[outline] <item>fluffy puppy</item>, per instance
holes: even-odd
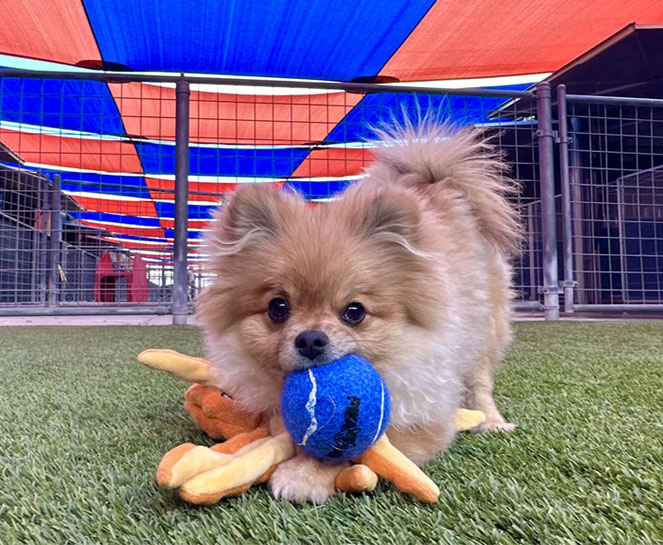
[[[375,150],[376,160],[362,180],[333,202],[313,207],[297,194],[257,185],[241,187],[220,206],[206,244],[215,281],[198,298],[197,319],[202,326],[208,359],[218,368],[224,387],[243,409],[270,414],[274,429],[282,426],[277,412],[284,373],[293,369],[322,364],[352,351],[366,357],[384,377],[392,395],[392,414],[388,435],[394,445],[417,463],[423,464],[448,446],[454,437],[453,413],[462,403],[487,415],[483,430],[508,430],[514,427],[502,418],[493,400],[493,373],[510,339],[510,268],[507,257],[519,247],[519,222],[506,197],[514,188],[493,148],[473,129],[450,134],[448,128],[427,124],[419,128],[409,126],[381,134],[382,144]],[[274,496],[292,500],[322,502],[334,493],[334,479],[342,466],[322,463],[302,453],[277,468],[269,483]]]

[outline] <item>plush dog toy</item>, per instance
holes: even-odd
[[[266,481],[278,464],[294,456],[296,449],[290,436],[285,432],[276,436],[270,436],[266,422],[258,415],[236,409],[233,399],[213,385],[222,382],[207,360],[183,355],[174,351],[150,349],[138,355],[139,362],[153,369],[167,372],[178,378],[194,383],[185,393],[185,407],[197,427],[212,438],[226,441],[209,448],[186,443],[174,448],[162,458],[157,471],[157,481],[160,486],[178,489],[179,496],[193,504],[211,505],[223,498],[240,495],[252,486]],[[421,501],[432,503],[438,500],[439,488],[417,466],[390,443],[385,434],[369,450],[354,460],[356,464],[341,471],[336,480],[336,488],[346,493],[369,492],[376,488],[378,475],[390,481],[401,490],[411,494]],[[483,412],[460,409],[456,415],[455,424],[459,431],[471,429],[485,421]]]

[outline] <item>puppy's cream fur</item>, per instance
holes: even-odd
[[[505,423],[493,401],[493,373],[510,340],[509,311],[511,270],[507,259],[518,247],[520,234],[516,214],[506,199],[514,184],[504,176],[504,167],[491,146],[473,129],[450,134],[449,129],[425,123],[420,129],[409,126],[381,135],[383,143],[376,151],[377,160],[360,183],[353,185],[337,201],[314,207],[298,195],[263,186],[243,186],[220,206],[206,246],[215,280],[199,298],[197,312],[204,331],[207,355],[223,377],[222,385],[244,409],[272,414],[274,426],[279,427],[278,408],[283,375],[298,361],[293,339],[304,330],[322,330],[330,338],[329,359],[353,351],[366,357],[383,376],[392,394],[392,415],[388,434],[394,445],[420,465],[447,447],[454,437],[453,413],[461,404],[487,413],[484,430],[509,430],[513,425]],[[338,469],[301,455],[276,470],[269,483],[276,496],[296,501],[323,501],[333,493],[333,481]],[[288,299],[291,314],[283,324],[272,323],[267,312],[270,299],[277,297]],[[349,302],[359,302],[366,308],[367,316],[359,326],[349,326],[338,317]]]

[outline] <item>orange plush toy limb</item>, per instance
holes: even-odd
[[[436,484],[429,478],[408,458],[391,444],[385,434],[367,451],[357,461],[373,470],[376,474],[389,480],[402,491],[411,494],[423,502],[432,503],[436,502],[439,496],[439,490]]]
[[[167,372],[176,377],[191,382],[213,386],[217,379],[212,367],[207,360],[184,355],[176,351],[165,349],[149,349],[142,352],[138,355],[138,360],[144,365],[153,369]]]
[[[266,424],[262,422],[261,416],[254,413],[237,410],[233,400],[218,389],[213,387],[200,384],[193,384],[186,392],[184,406],[189,413],[196,427],[214,439],[220,440],[232,438],[238,434],[250,432],[258,428],[267,428]]]
[[[263,423],[260,415],[236,409],[234,401],[230,397],[215,386],[220,380],[207,360],[184,355],[172,350],[148,349],[138,354],[138,361],[151,369],[164,371],[178,378],[195,383],[186,391],[184,407],[189,413],[196,427],[215,440],[227,440],[240,433],[251,432],[259,427],[267,427]]]
[[[337,477],[335,481],[335,488],[340,491],[347,493],[352,493],[371,492],[376,488],[378,481],[378,475],[369,467],[363,464],[356,464],[342,470]]]
[[[169,488],[179,488],[180,497],[191,503],[209,505],[217,502],[223,497],[239,495],[253,485],[266,481],[277,464],[293,456],[296,452],[292,441],[286,433],[270,438],[266,425],[259,415],[237,410],[231,398],[213,385],[222,382],[206,360],[187,356],[168,350],[146,350],[137,357],[139,361],[152,369],[163,370],[181,379],[198,382],[188,389],[185,398],[185,406],[197,427],[214,439],[229,439],[210,448],[186,444],[174,448],[163,457],[157,472],[157,480],[160,485]],[[392,482],[400,489],[425,502],[435,502],[439,495],[439,489],[419,468],[399,451],[383,436],[370,450],[357,460],[358,464],[340,471],[336,481],[336,488],[346,493],[367,492],[375,489],[379,475]],[[460,409],[456,416],[456,427],[460,430],[470,429],[486,420],[482,412]]]
[[[295,453],[294,445],[286,432],[274,437],[266,436],[266,430],[261,428],[252,434],[242,433],[223,443],[210,448],[188,444],[178,446],[165,455],[160,464],[157,473],[158,485],[169,488],[179,488],[179,496],[190,503],[210,506],[225,497],[241,495],[252,486],[266,481],[279,463],[292,457]]]
[[[174,448],[163,457],[157,471],[157,481],[160,486],[168,488],[177,488],[196,475],[226,463],[243,448],[260,440],[270,436],[265,428],[259,428],[251,432],[242,432],[231,439],[209,448],[186,443]]]

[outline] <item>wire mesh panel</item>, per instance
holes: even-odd
[[[0,225],[2,272],[0,287],[0,305],[27,304],[50,307],[128,304],[132,306],[168,300],[168,275],[156,271],[173,251],[163,231],[156,201],[151,198],[145,180],[144,158],[139,153],[142,137],[128,133],[126,125],[131,116],[121,116],[121,107],[133,98],[124,92],[124,86],[95,81],[0,77]],[[158,119],[165,124],[170,120],[167,109],[156,106]],[[152,118],[154,112],[136,112],[139,118]]]
[[[176,108],[178,88],[174,78],[133,78],[97,74],[94,82],[70,75],[42,77],[0,77],[0,310],[16,306],[74,311],[90,307],[150,308],[171,303],[174,272],[176,165]],[[208,281],[201,266],[200,242],[218,200],[240,184],[270,184],[297,192],[322,205],[361,178],[364,168],[372,162],[376,136],[373,128],[426,117],[458,126],[482,126],[511,166],[510,175],[519,181],[522,189],[513,202],[522,212],[526,235],[523,253],[515,265],[518,301],[538,302],[542,271],[535,107],[531,94],[468,91],[404,90],[395,87],[324,85],[273,86],[207,78],[203,81],[193,79],[187,90],[189,101],[188,179],[187,296],[190,302]]]
[[[0,310],[18,308],[50,311],[122,306],[126,309],[167,309],[173,303],[177,151],[177,78],[153,76],[22,73],[0,76]],[[188,163],[188,205],[186,299],[191,303],[208,280],[201,267],[200,241],[219,198],[241,184],[258,183],[294,190],[319,204],[335,198],[349,185],[356,182],[373,159],[377,127],[427,117],[458,126],[481,126],[504,156],[521,188],[513,203],[520,211],[525,235],[522,255],[515,260],[516,301],[523,306],[540,306],[543,280],[543,251],[536,106],[532,93],[424,89],[346,84],[270,84],[219,78],[192,78],[187,90],[189,110]],[[663,106],[661,101],[570,95],[568,102],[568,165],[573,271],[577,307],[663,304],[663,223]],[[557,197],[558,226],[563,206]]]
[[[569,150],[569,170],[574,277],[577,283],[575,299],[579,305],[612,305],[663,304],[663,101],[602,100],[585,97],[576,101],[570,96],[568,103],[569,135],[572,139]]]
[[[537,123],[532,119],[533,103],[531,99],[510,100],[508,96],[480,96],[476,94],[434,94],[390,91],[372,92],[351,92],[335,89],[307,89],[236,86],[194,86],[191,95],[191,146],[190,201],[195,204],[192,219],[203,223],[209,207],[218,197],[242,183],[265,183],[299,192],[311,201],[322,203],[335,198],[347,187],[361,178],[364,170],[373,160],[373,148],[377,145],[375,129],[410,120],[415,122],[426,117],[457,126],[476,126],[484,128],[510,165],[509,175],[520,181],[521,191],[514,199],[514,204],[526,213],[528,204],[538,200],[538,178],[535,135]],[[516,263],[517,297],[519,301],[538,301],[541,272],[541,247],[538,242],[540,222],[533,218],[525,218],[525,230],[530,229],[522,256]],[[190,227],[193,264],[202,259],[195,252],[200,232],[195,224]]]
[[[2,177],[2,190],[0,194],[0,304],[12,305],[19,304],[37,304],[44,303],[46,299],[47,271],[46,263],[48,258],[48,238],[44,233],[44,224],[50,225],[48,206],[49,186],[48,179],[14,169],[3,169],[0,173]]]
[[[519,184],[519,193],[513,197],[513,204],[519,210],[523,233],[522,253],[514,259],[514,286],[516,303],[541,303],[541,288],[543,284],[543,247],[541,241],[541,215],[537,133],[538,125],[531,113],[535,107],[532,100],[522,100],[503,110],[507,117],[502,123],[492,128],[496,133],[496,144],[503,154],[510,169],[509,174]]]

